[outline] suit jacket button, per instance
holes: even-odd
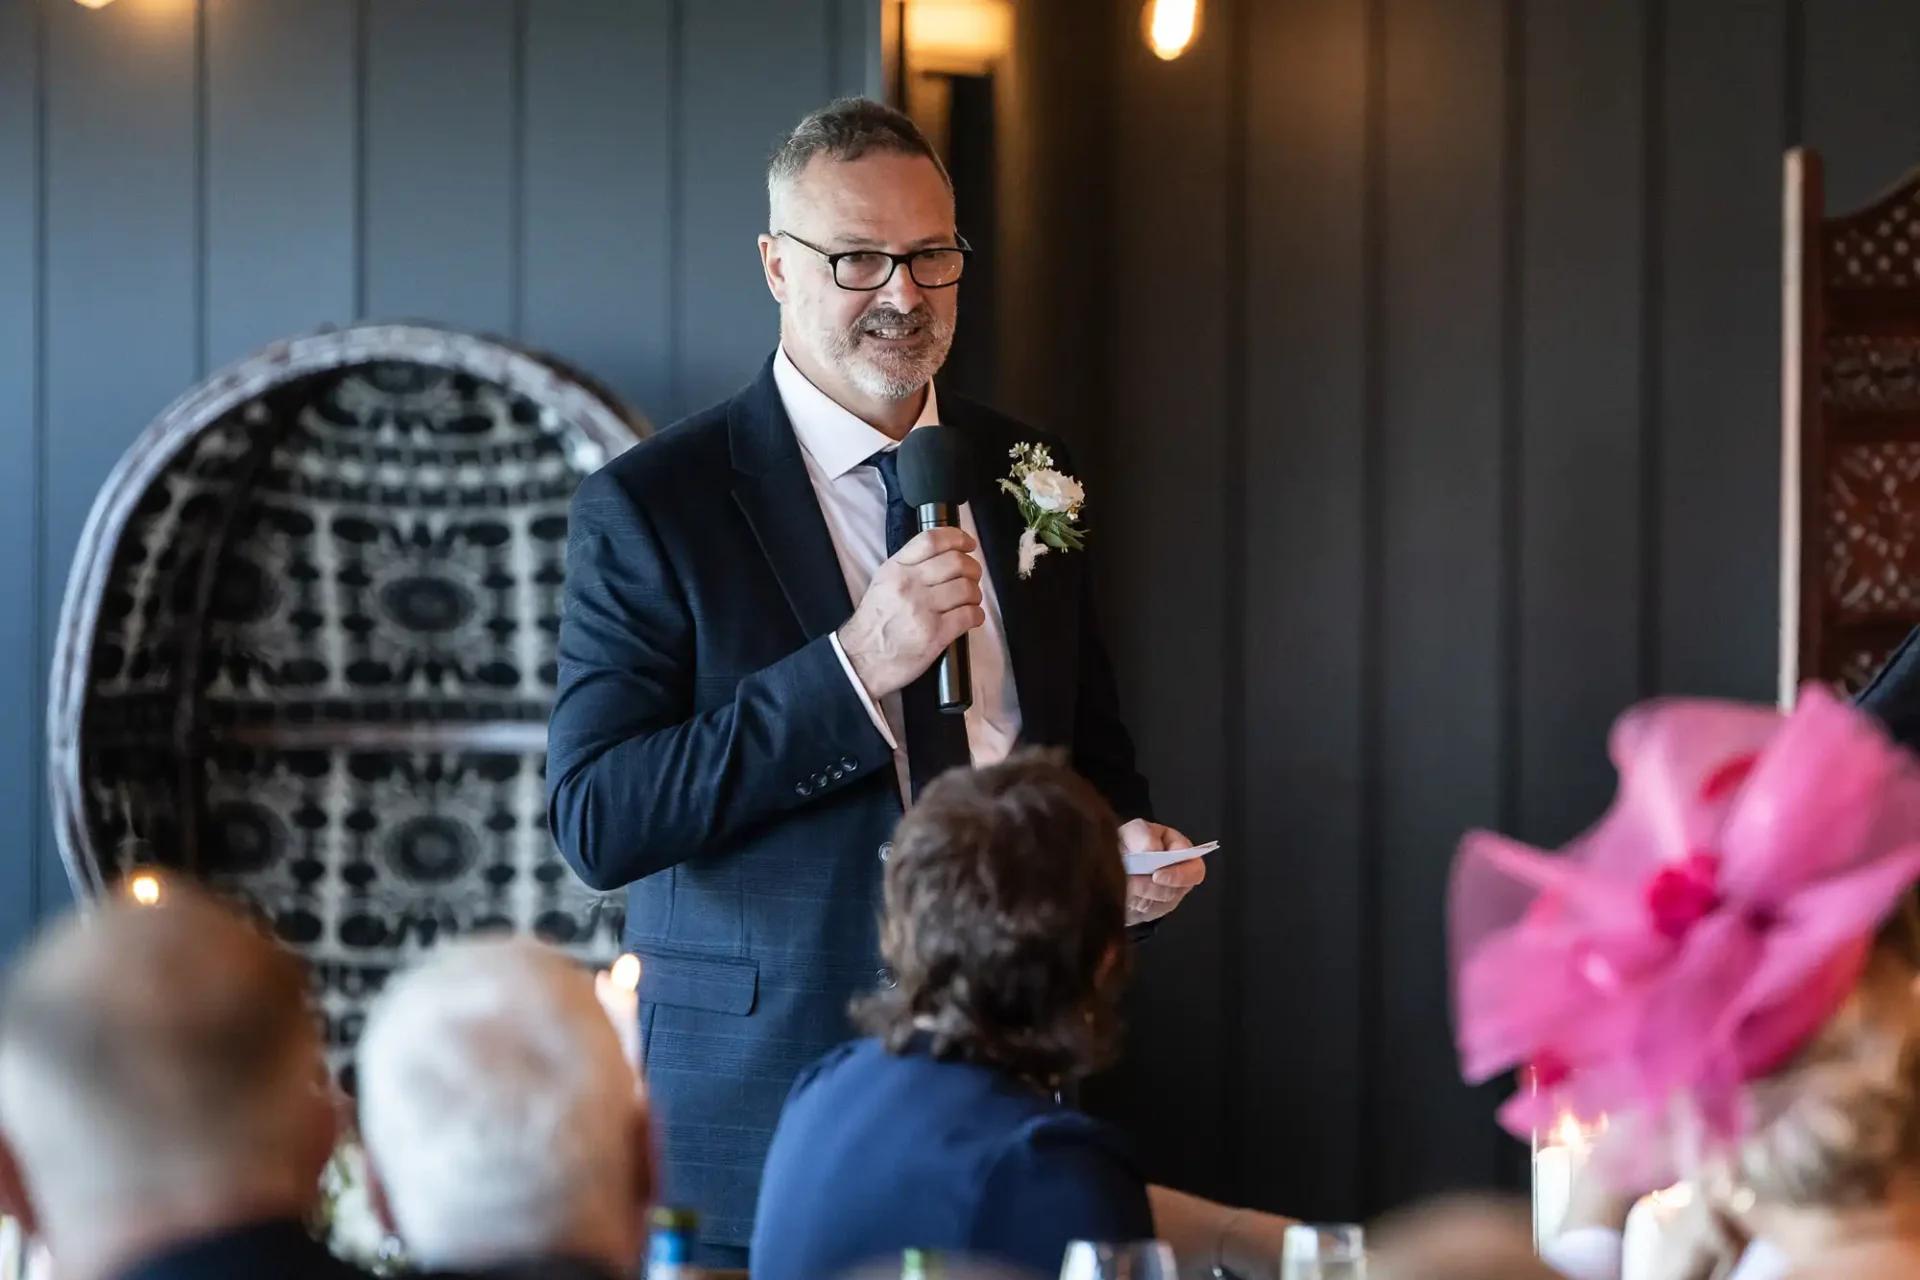
[[[885,841],[878,848],[878,858],[883,862],[887,861],[893,847],[892,841]]]
[[[855,761],[850,758],[840,761],[840,767],[849,772],[853,772],[857,769],[857,765]]]
[[[891,989],[897,985],[896,981],[889,969],[883,967],[877,971],[876,977],[881,987]]]
[[[810,795],[813,789],[812,785],[807,782],[803,781],[796,784],[795,790],[800,796],[805,797]]]

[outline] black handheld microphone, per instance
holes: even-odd
[[[960,527],[959,510],[966,491],[966,451],[964,438],[955,427],[927,425],[912,429],[897,450],[898,475],[903,501],[915,510],[920,532],[937,527]],[[944,712],[961,714],[972,704],[969,637],[963,633],[936,662],[939,705]]]

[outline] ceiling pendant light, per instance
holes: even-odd
[[[1201,0],[1147,0],[1142,13],[1142,30],[1147,45],[1157,57],[1167,61],[1177,58],[1188,49],[1199,33],[1201,21]]]

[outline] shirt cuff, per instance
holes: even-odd
[[[869,695],[856,673],[836,633],[830,633],[829,639],[833,650],[854,690],[866,708],[873,723],[891,750],[898,751],[899,746],[876,700]]]
[[[1620,1280],[1623,1254],[1622,1232],[1603,1226],[1587,1226],[1568,1229],[1542,1244],[1540,1254],[1541,1260],[1567,1280]]]

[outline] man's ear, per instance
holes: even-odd
[[[631,1114],[629,1139],[631,1144],[634,1184],[632,1192],[632,1201],[643,1222],[656,1194],[655,1154],[652,1139],[649,1108],[643,1098],[636,1097]]]
[[[785,264],[782,248],[777,238],[769,234],[762,234],[757,239],[766,282],[775,302],[783,304],[787,301],[788,283],[785,276]]]
[[[365,1188],[369,1208],[382,1229],[387,1235],[398,1237],[399,1235],[381,1171],[371,1152],[363,1148]]]
[[[351,1114],[351,1102],[334,1087],[329,1076],[306,1100],[305,1115],[300,1134],[300,1156],[312,1172],[312,1183],[318,1196],[320,1177],[332,1159]]]
[[[24,1232],[30,1238],[39,1235],[39,1222],[27,1189],[25,1175],[10,1141],[4,1133],[0,1133],[0,1212],[19,1221]]]

